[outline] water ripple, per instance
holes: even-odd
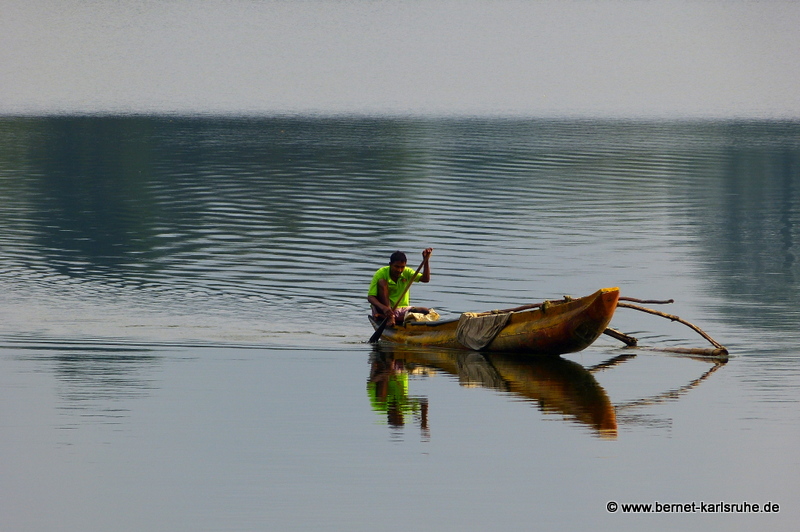
[[[313,329],[321,335],[364,335],[365,289],[371,274],[395,248],[409,251],[409,265],[416,266],[421,248],[434,246],[434,282],[414,289],[415,296],[447,312],[501,307],[614,285],[671,297],[683,295],[696,306],[698,290],[734,303],[744,297],[779,307],[769,313],[792,325],[798,322],[792,301],[796,299],[800,143],[793,124],[676,123],[356,119],[172,120],[137,118],[106,124],[102,118],[0,120],[0,140],[10,151],[0,161],[3,335],[101,337],[183,342],[243,339],[257,343],[269,335]],[[739,319],[736,304],[722,304],[732,321]]]

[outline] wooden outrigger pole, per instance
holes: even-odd
[[[724,358],[728,357],[728,350],[704,331],[697,326],[675,315],[662,312],[638,305],[626,302],[627,301],[639,303],[654,304],[667,304],[675,302],[671,299],[662,301],[654,300],[643,300],[626,297],[620,297],[617,307],[629,308],[666,318],[672,321],[676,321],[687,326],[699,334],[713,345],[713,349],[705,348],[682,348],[678,347],[660,348],[647,348],[654,350],[672,352],[683,354],[692,355],[710,356]],[[638,347],[638,339],[613,329],[607,328],[603,333],[621,341],[630,347]]]

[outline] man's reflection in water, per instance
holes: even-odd
[[[410,397],[408,393],[409,372],[402,360],[395,360],[390,354],[378,353],[373,353],[370,359],[371,369],[367,389],[374,412],[385,414],[389,426],[394,430],[394,434],[399,438],[408,416],[412,416],[415,422],[419,424],[423,441],[429,441],[430,435],[428,424],[428,398]]]

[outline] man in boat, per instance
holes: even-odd
[[[431,273],[429,259],[433,249],[428,248],[422,251],[423,261],[422,273],[416,274],[415,270],[407,266],[407,257],[402,251],[396,251],[391,255],[388,266],[384,266],[376,271],[370,285],[367,299],[371,305],[373,318],[380,321],[387,317],[387,325],[392,326],[396,323],[401,323],[408,312],[428,313],[430,309],[422,307],[411,307],[409,292],[406,288],[410,283],[417,281],[426,283],[430,281]]]

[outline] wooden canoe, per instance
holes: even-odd
[[[538,308],[512,312],[506,324],[481,351],[544,355],[557,355],[580,351],[592,344],[606,329],[615,311],[619,295],[619,288],[603,288],[588,296],[546,302]],[[381,339],[385,341],[402,344],[457,349],[471,349],[458,340],[459,319],[428,322],[408,322],[404,324],[386,328]],[[377,329],[378,324],[370,318],[373,327]]]

